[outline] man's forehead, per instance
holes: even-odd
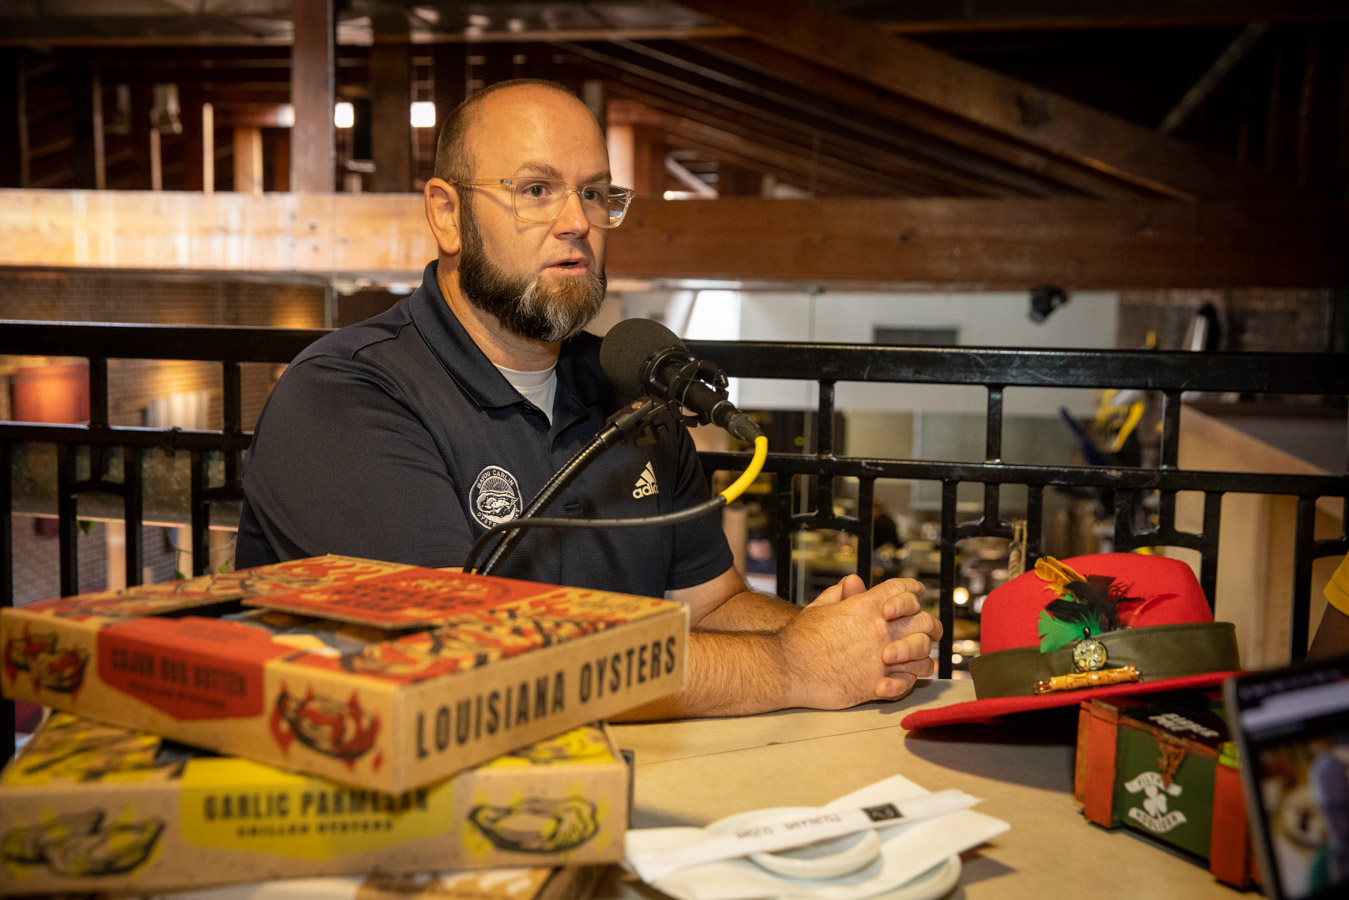
[[[553,148],[574,151],[586,147],[604,154],[603,162],[608,162],[603,136],[592,113],[580,100],[562,90],[533,85],[527,85],[496,91],[482,99],[482,106],[469,131],[468,140],[478,159],[487,162],[502,155],[520,155],[518,162],[540,159],[540,151]]]

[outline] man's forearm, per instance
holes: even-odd
[[[697,717],[747,715],[778,709],[791,704],[789,693],[794,679],[787,664],[780,634],[753,632],[739,633],[695,630],[690,633],[686,687],[677,693],[613,717],[615,721],[642,721]]]
[[[732,597],[701,619],[695,627],[700,630],[723,632],[773,632],[785,627],[799,614],[800,608],[789,602],[773,596],[749,591],[745,591]]]
[[[931,643],[941,637],[941,625],[919,606],[917,583],[893,578],[869,590],[851,575],[801,609],[771,597],[742,591],[701,616],[690,634],[686,686],[680,692],[631,711],[618,719],[632,721],[689,717],[745,715],[786,708],[841,709],[867,701],[899,698],[913,688],[916,678],[932,675]]]

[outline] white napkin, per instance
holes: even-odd
[[[652,886],[678,900],[744,900],[781,895],[809,896],[814,900],[858,900],[897,888],[954,855],[978,845],[1009,829],[1008,823],[971,810],[962,810],[945,816],[879,829],[882,845],[880,858],[854,873],[827,879],[798,879],[774,874],[743,858],[682,869],[659,878]],[[824,806],[824,810],[848,810],[883,802],[885,798],[919,796],[930,793],[898,774],[841,797]],[[629,854],[671,850],[708,837],[704,829],[688,827],[630,829],[626,836],[626,849]]]

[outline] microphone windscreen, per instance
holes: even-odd
[[[656,354],[671,348],[684,349],[685,345],[672,331],[654,320],[642,318],[621,320],[609,329],[602,341],[600,351],[600,362],[605,375],[621,394],[629,398],[639,398],[650,391],[644,382],[646,363]]]

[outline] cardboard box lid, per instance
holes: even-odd
[[[567,601],[557,612],[572,610],[615,623],[641,617],[678,604],[655,598],[640,606],[617,611],[612,605],[587,607],[583,597],[587,595],[614,596],[505,578],[483,576],[330,554],[227,573],[216,573],[189,579],[44,601],[22,607],[27,615],[108,623],[194,611],[236,601],[247,607],[281,611],[334,622],[362,625],[394,632],[421,630],[462,620],[484,611],[526,602],[533,606],[550,594]]]

